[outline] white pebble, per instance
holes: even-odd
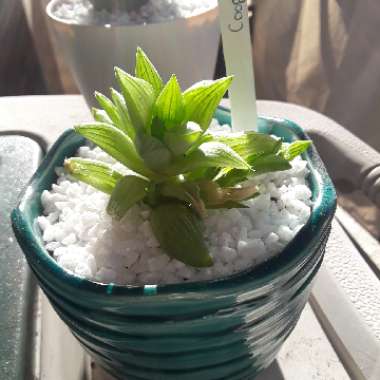
[[[50,242],[45,245],[46,250],[50,251],[48,252],[53,252],[61,246],[62,245],[58,242]]]
[[[220,250],[219,256],[220,256],[223,261],[223,262],[227,263],[232,262],[236,259],[237,255],[237,254],[236,250],[227,246],[223,246]]]
[[[44,231],[51,225],[49,219],[44,216],[39,216],[37,219],[38,224],[41,230]]]
[[[125,256],[124,258],[124,262],[125,266],[129,268],[130,267],[134,264],[135,264],[139,257],[139,254],[135,251],[130,250]]]
[[[285,242],[287,243],[291,241],[294,235],[291,229],[287,226],[286,226],[283,225],[278,228],[277,233],[280,239]]]
[[[62,244],[67,245],[65,246],[71,245],[75,243],[77,239],[76,240],[76,235],[74,233],[70,233],[69,235],[62,240]]]
[[[81,262],[75,268],[74,273],[80,277],[87,278],[89,279],[92,278],[93,274],[88,264]]]
[[[58,264],[67,270],[74,272],[77,266],[81,261],[82,263],[82,258],[74,253],[70,252],[65,253],[67,254],[58,255],[57,260]]]
[[[265,244],[268,245],[272,245],[270,244],[277,243],[279,241],[279,237],[276,233],[272,232],[267,236],[267,238],[265,240]]]
[[[52,242],[54,240],[56,229],[54,226],[50,225],[48,226],[47,226],[43,233],[43,240],[46,242]]]

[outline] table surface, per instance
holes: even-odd
[[[298,325],[283,347],[275,363],[258,377],[259,380],[302,379],[338,380],[343,379],[380,379],[380,371],[380,283],[342,229],[338,222],[334,221],[332,232],[326,251],[325,263],[320,272],[310,302],[305,309]],[[64,96],[32,96],[0,98],[0,132],[26,134],[36,138],[43,144],[50,146],[65,129],[70,128],[75,124],[91,120],[91,115],[82,97],[75,95]],[[96,367],[89,370],[88,360],[79,346],[53,312],[44,297],[40,293],[38,300],[40,316],[36,325],[36,354],[39,358],[32,374],[41,380],[76,380],[83,379],[83,373],[87,371],[87,378],[95,380],[109,379]],[[288,118],[293,120],[307,130],[310,126],[314,127],[320,123],[328,123],[329,119],[305,108],[278,102],[258,101],[259,114]],[[54,344],[58,339],[61,345]]]

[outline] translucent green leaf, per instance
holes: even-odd
[[[256,186],[252,186],[233,187],[229,187],[223,188],[223,200],[226,202],[230,201],[233,202],[237,202],[246,201],[255,197],[259,194],[258,189]]]
[[[189,155],[195,151],[203,144],[207,142],[213,142],[213,139],[211,135],[207,134],[203,134],[194,142],[186,152],[186,153],[184,154]]]
[[[152,119],[153,108],[156,97],[154,90],[151,84],[144,80],[139,78],[136,78],[116,67],[115,70],[115,75],[125,100],[131,121],[136,130],[144,130],[149,132]]]
[[[197,150],[188,156],[188,158],[198,161],[200,165],[197,166],[218,167],[228,167],[240,169],[250,169],[249,165],[241,156],[228,146],[222,143],[216,142],[206,142],[200,146]]]
[[[112,88],[110,89],[111,93],[111,96],[118,113],[120,126],[119,126],[124,132],[128,134],[128,136],[134,139],[135,135],[136,134],[129,116],[128,110],[125,101],[123,97],[119,92]]]
[[[152,123],[151,126],[151,135],[157,138],[162,141],[165,131],[165,127],[163,122],[156,117],[153,117]]]
[[[311,141],[304,141],[299,140],[292,143],[288,146],[284,146],[284,147],[281,152],[281,153],[286,160],[290,161],[292,160],[303,153],[310,147],[311,143]]]
[[[253,172],[248,170],[234,169],[231,169],[224,171],[220,174],[216,180],[219,185],[223,187],[229,187],[234,186],[240,183],[245,181],[251,173]]]
[[[215,141],[221,142],[229,146],[238,153],[238,154],[249,162],[259,156],[269,154],[274,154],[278,152],[282,145],[282,141],[274,138],[268,135],[251,131],[246,132],[226,134],[212,134]]]
[[[248,163],[233,150],[226,145],[218,142],[207,142],[199,146],[199,148],[190,154],[182,158],[175,160],[172,165],[168,168],[167,172],[172,175],[190,172],[199,168],[214,167],[218,167],[222,168],[227,167],[242,169],[250,169]]]
[[[254,175],[260,174],[277,171],[282,171],[287,170],[291,168],[289,161],[283,158],[281,154],[275,155],[268,155],[260,157],[252,163],[252,168],[256,174]]]
[[[210,180],[214,180],[214,179],[218,174],[220,172],[220,168],[217,168],[210,167],[206,168],[198,168],[184,175],[186,181],[195,181]]]
[[[204,131],[208,129],[216,109],[230,85],[232,81],[233,77],[227,77],[214,81],[203,81],[196,84],[185,91],[183,95],[184,97],[186,112],[186,120],[190,120],[199,124]]]
[[[211,181],[207,181],[199,183],[200,189],[200,193],[201,197],[204,201],[207,208],[214,206],[218,206],[232,202],[238,203],[249,199],[258,194],[258,190],[256,186],[232,187],[227,187],[223,188],[216,183]]]
[[[104,110],[98,109],[93,107],[91,111],[92,111],[92,114],[95,120],[95,121],[103,123],[112,124],[112,121]]]
[[[207,267],[212,266],[213,262],[212,258],[209,254],[203,236],[203,231],[201,221],[191,209],[180,203],[166,203],[160,205],[152,210],[151,219],[151,225],[154,233],[161,246],[168,255],[188,265],[195,267]]]
[[[118,180],[122,179],[122,174],[114,170],[108,165],[98,161],[79,158],[72,158],[65,161],[64,166],[65,170],[74,178],[91,186],[107,194],[111,194]]]
[[[167,129],[172,128],[183,123],[185,115],[185,110],[184,101],[179,84],[175,75],[172,75],[170,79],[161,92],[156,101],[155,108],[155,114],[158,119],[162,121]]]
[[[138,154],[132,141],[127,135],[115,127],[111,125],[103,123],[99,123],[97,124],[85,124],[74,127],[75,131],[94,143],[116,160],[120,162],[130,169],[145,176],[151,176],[153,173],[145,167],[144,162]]]
[[[142,134],[137,137],[138,148],[140,155],[144,161],[147,166],[153,170],[157,170],[158,171],[164,169],[170,162],[171,158],[171,154],[168,148],[158,139],[154,137],[149,135]]]
[[[107,207],[107,211],[110,216],[117,220],[122,219],[128,210],[134,205],[138,202],[144,199],[148,192],[149,185],[148,181],[140,177],[136,176],[129,175],[120,179],[117,183],[112,193]]]
[[[136,64],[135,73],[136,77],[143,79],[152,85],[155,92],[156,96],[160,93],[164,85],[162,79],[157,70],[143,50],[138,46],[136,54]]]
[[[194,209],[200,217],[204,217],[206,215],[204,202],[200,197],[200,191],[199,186],[195,183],[174,183],[166,182],[159,186],[159,191],[160,195],[169,198],[173,198],[182,201],[186,203]]]
[[[202,135],[202,131],[198,124],[190,122],[185,126],[180,128],[165,132],[163,138],[164,142],[168,148],[172,151],[174,155],[180,155],[184,154],[199,140]]]
[[[121,127],[121,123],[118,112],[117,108],[109,98],[108,98],[104,95],[98,92],[95,92],[95,97],[101,107],[106,113],[111,120],[113,124],[119,128]]]

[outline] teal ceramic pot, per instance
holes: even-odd
[[[19,243],[40,285],[58,314],[89,353],[99,364],[119,379],[160,380],[179,379],[184,380],[251,379],[274,360],[280,348],[295,326],[306,303],[316,274],[322,262],[324,250],[336,204],[336,195],[331,181],[316,151],[313,147],[305,154],[310,170],[309,180],[313,195],[314,204],[310,220],[280,255],[253,269],[220,280],[172,285],[138,287],[96,283],[71,275],[60,267],[44,248],[40,232],[35,219],[41,212],[40,196],[43,190],[49,189],[56,179],[54,168],[62,165],[65,158],[73,155],[85,141],[72,131],[67,131],[59,139],[49,152],[23,194],[19,204],[12,214],[13,227]],[[301,129],[290,121],[274,119],[259,119],[260,131],[280,136],[288,141],[308,138]],[[230,112],[220,108],[215,116],[223,123],[230,123]]]

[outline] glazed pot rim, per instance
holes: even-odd
[[[47,16],[56,23],[73,27],[80,28],[93,28],[110,30],[115,29],[143,27],[153,26],[157,26],[161,24],[173,24],[181,22],[186,22],[189,20],[195,20],[200,17],[203,17],[214,12],[218,9],[218,5],[215,6],[203,12],[194,14],[194,15],[186,17],[176,17],[171,19],[160,21],[146,23],[126,24],[114,24],[116,25],[108,24],[96,24],[86,23],[82,24],[78,23],[58,17],[54,13],[53,9],[56,5],[57,2],[62,0],[50,0],[46,7],[45,11]]]
[[[289,279],[314,253],[313,247],[321,240],[321,233],[327,230],[333,216],[336,206],[336,195],[334,187],[314,146],[310,147],[303,157],[308,163],[310,182],[313,195],[313,204],[311,216],[306,224],[281,253],[258,266],[223,278],[212,280],[174,284],[135,286],[130,285],[104,284],[79,277],[59,266],[55,259],[48,253],[44,246],[36,219],[41,210],[41,203],[40,199],[42,191],[51,187],[56,178],[55,167],[61,165],[65,157],[61,146],[76,143],[75,152],[79,146],[84,145],[84,139],[76,134],[72,128],[62,134],[49,151],[41,163],[38,169],[21,195],[18,205],[12,212],[12,225],[17,239],[29,263],[33,270],[38,267],[40,274],[46,271],[51,274],[59,281],[64,281],[69,286],[91,293],[106,295],[131,296],[171,295],[175,297],[187,293],[191,293],[202,299],[202,293],[221,295],[227,295],[239,288],[252,291],[269,286],[272,287]],[[259,119],[259,131],[267,133],[275,133],[279,127],[291,135],[293,139],[309,139],[303,130],[296,124],[286,119],[264,117]],[[229,110],[219,106],[216,116],[223,123],[230,121]],[[33,211],[35,216],[30,216]],[[44,187],[44,181],[48,182]]]

